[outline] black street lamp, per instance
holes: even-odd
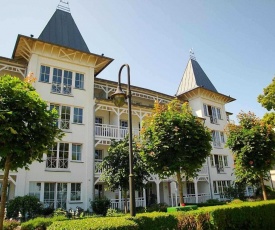
[[[119,71],[118,78],[118,84],[117,89],[115,93],[111,95],[111,98],[116,106],[119,107],[123,106],[125,102],[125,99],[129,98],[128,99],[128,117],[129,125],[128,129],[129,137],[129,182],[130,202],[130,212],[131,216],[135,216],[135,192],[134,183],[133,164],[133,160],[132,139],[132,118],[131,101],[131,97],[130,76],[130,68],[128,64],[123,64],[125,65],[122,65]],[[121,73],[124,66],[127,66],[128,80],[127,94],[124,93],[121,88]]]

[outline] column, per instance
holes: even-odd
[[[195,196],[196,203],[198,203],[198,191],[197,180],[194,180]]]

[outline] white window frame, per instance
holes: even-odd
[[[50,73],[51,69],[50,67],[45,65],[41,65],[40,67],[40,71],[39,82],[48,83],[49,83],[50,79]],[[42,70],[43,69],[45,70]]]
[[[74,161],[81,161],[82,159],[82,144],[80,144],[72,143],[72,149],[71,160]]]
[[[224,172],[224,168],[226,167],[230,167],[228,165],[228,156],[226,155],[215,154],[211,154],[210,159],[211,167],[217,167],[218,172],[221,173],[219,172]],[[216,159],[217,157],[217,161]]]
[[[75,88],[78,89],[84,89],[84,74],[76,72],[75,75]]]
[[[210,117],[210,122],[213,124],[218,124],[218,120],[222,120],[222,118],[221,109],[217,107],[210,105],[208,105],[204,103],[203,106],[204,114],[205,115],[203,116]],[[211,115],[210,113],[209,111],[211,111]]]
[[[64,70],[59,68],[54,67],[53,70],[52,85],[51,92],[65,95],[72,95],[72,88],[73,74],[72,72],[68,70]]]
[[[81,190],[82,184],[80,183],[71,183],[70,199],[71,202],[74,202],[81,201],[81,194],[82,188]]]
[[[58,142],[53,146],[52,147],[52,153],[47,154],[46,167],[46,169],[54,169],[67,170],[69,167],[69,159],[70,147],[69,143],[63,142]],[[64,150],[64,146],[65,148]],[[66,156],[67,154],[67,158]]]
[[[73,123],[78,124],[83,124],[83,108],[78,107],[74,107]]]
[[[51,103],[50,105],[50,109],[56,108],[55,109],[57,110],[59,117],[58,122],[57,120],[57,125],[60,129],[65,130],[69,130],[70,128],[71,111],[71,107],[70,106],[57,104]]]
[[[229,187],[230,185],[231,187],[231,181],[229,180],[216,180],[218,181],[213,181],[214,194],[217,194],[215,195],[219,194],[221,198],[224,198],[224,195],[225,189]]]

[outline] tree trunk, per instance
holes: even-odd
[[[177,176],[178,187],[179,195],[179,201],[180,205],[184,203],[183,194],[183,189],[181,175],[179,170],[176,174]]]
[[[262,191],[264,201],[265,200],[267,200],[267,196],[265,187],[264,182],[264,180],[262,174],[260,176],[260,180]]]
[[[127,200],[127,190],[123,190],[124,204],[124,211],[126,215],[128,211],[127,202],[128,198]]]
[[[10,167],[11,161],[10,163],[11,156],[7,156],[5,163],[4,174],[2,188],[1,198],[0,211],[0,229],[3,229],[3,224],[5,211],[6,195],[8,183],[8,179]]]

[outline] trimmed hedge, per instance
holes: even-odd
[[[71,220],[59,221],[55,222],[46,229],[48,230],[100,230],[112,230],[117,229],[122,230],[135,229],[139,229],[137,223],[124,217],[100,217],[96,218],[91,218],[81,219]]]
[[[138,224],[138,229],[145,230],[149,230],[147,229],[154,230],[159,230],[176,229],[177,227],[177,222],[178,222],[176,217],[167,213],[161,212],[151,212],[153,213],[148,213],[138,214],[136,217],[132,218],[131,219]]]
[[[41,229],[41,230],[45,229],[53,223],[64,220],[66,220],[68,219],[64,216],[54,216],[56,217],[48,218],[38,217],[34,219],[32,219],[26,222],[22,223],[21,228],[21,230],[28,230]]]
[[[170,212],[185,211],[189,211],[198,209],[198,206],[196,205],[186,205],[188,206],[183,206],[171,207],[167,207],[167,211],[168,213]]]
[[[231,229],[229,230],[238,229],[247,229],[251,230],[266,229],[264,230],[271,229],[275,229],[275,219],[273,215],[275,212],[275,201],[265,201],[260,202],[253,202],[249,203],[245,202],[241,204],[232,205],[224,206],[223,210],[221,208],[211,211],[211,221],[213,225],[219,229]]]
[[[275,212],[275,200],[270,201],[250,202],[245,202],[238,204],[233,204],[199,208],[201,209],[185,212],[181,211],[170,213],[157,212],[138,214],[135,218],[128,215],[121,217],[94,217],[81,219],[71,220],[55,221],[51,218],[49,218],[51,223],[47,222],[47,218],[40,218],[44,220],[44,225],[39,225],[39,218],[33,220],[35,224],[30,225],[30,221],[22,224],[22,230],[26,230],[35,229],[35,228],[49,226],[47,229],[52,230],[71,230],[75,229],[84,230],[92,230],[97,229],[101,230],[114,229],[130,229],[171,230],[177,229],[184,230],[204,230],[217,229],[226,230],[243,229],[256,230],[261,229],[270,230],[275,229],[275,218],[272,217]],[[28,227],[24,226],[29,223]]]
[[[92,230],[99,229],[97,230],[110,229],[108,230],[117,229],[123,230],[130,229],[136,229],[143,230],[141,229],[148,230],[146,229],[154,230],[158,230],[177,229],[177,221],[176,217],[162,212],[153,212],[151,213],[147,213],[139,214],[135,217],[130,217],[129,215],[122,217],[108,217],[88,218],[84,219],[72,220],[61,221],[55,222],[46,229],[51,230],[71,230],[75,229],[84,230]]]

